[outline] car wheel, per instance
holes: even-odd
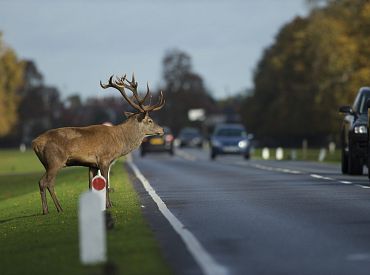
[[[363,173],[363,165],[362,160],[357,157],[349,150],[348,157],[348,173],[351,175],[362,175]]]
[[[213,150],[211,153],[211,154],[210,158],[211,156],[211,160],[215,160],[215,159],[217,155]]]
[[[250,159],[250,155],[248,154],[244,154],[244,158],[245,160],[249,160]]]

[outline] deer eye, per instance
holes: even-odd
[[[149,123],[153,123],[153,120],[149,119],[151,120],[148,120]]]

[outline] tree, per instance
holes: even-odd
[[[189,109],[202,108],[209,112],[214,109],[215,103],[213,99],[209,94],[204,85],[202,77],[193,71],[192,68],[191,58],[186,52],[175,49],[166,53],[163,59],[163,78],[164,82],[163,89],[165,91],[166,99],[166,104],[164,108],[165,112],[159,112],[158,117],[163,124],[168,126],[176,133],[183,127],[191,124],[187,117]]]
[[[4,136],[10,133],[12,129],[17,122],[17,110],[19,103],[20,97],[18,93],[19,89],[22,87],[23,69],[23,64],[17,57],[14,51],[3,43],[1,32],[0,34],[0,137]]]
[[[37,68],[34,62],[29,60],[24,60],[23,86],[19,93],[20,97],[20,101],[18,109],[18,121],[16,129],[13,134],[12,140],[17,143],[21,142],[26,143],[30,143],[32,139],[44,131],[54,127],[60,126],[60,118],[63,106],[62,102],[60,101],[59,92],[57,88],[44,85],[42,75]]]
[[[369,63],[370,59],[369,50],[369,39],[370,3],[366,1],[337,0],[328,2],[326,6],[314,9],[306,19],[298,17],[283,27],[277,36],[275,42],[265,52],[257,67],[254,78],[254,94],[246,99],[243,110],[243,117],[247,124],[251,126],[260,138],[269,137],[274,139],[281,144],[299,144],[302,139],[309,138],[313,143],[322,144],[337,136],[339,131],[339,123],[338,106],[352,102],[359,87],[367,85],[370,76]]]

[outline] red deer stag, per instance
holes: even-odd
[[[156,124],[149,116],[149,112],[158,110],[163,108],[165,101],[161,90],[158,103],[154,105],[143,105],[150,94],[149,86],[147,84],[147,91],[144,97],[140,97],[137,91],[138,86],[133,74],[131,82],[125,76],[121,77],[117,77],[115,81],[112,74],[107,85],[100,82],[101,87],[105,89],[111,87],[117,89],[123,97],[132,107],[136,109],[136,113],[125,113],[127,116],[127,120],[120,124],[115,126],[95,125],[84,127],[68,127],[49,130],[33,140],[32,145],[33,149],[46,170],[39,182],[43,213],[48,214],[48,208],[46,196],[46,187],[52,198],[58,212],[63,211],[54,191],[54,180],[59,170],[64,167],[71,166],[84,166],[89,168],[89,183],[99,168],[104,179],[108,179],[109,168],[113,161],[139,147],[144,137],[150,135],[163,134],[163,128]],[[109,192],[106,192],[106,204],[107,208],[112,206],[109,196]],[[125,89],[129,89],[133,95],[131,98],[127,96]]]

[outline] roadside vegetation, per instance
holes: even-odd
[[[341,105],[351,105],[360,87],[369,85],[370,69],[369,63],[370,59],[370,2],[363,0],[337,0],[317,1],[313,0],[309,2],[325,2],[325,5],[319,5],[312,10],[308,16],[296,18],[281,28],[276,37],[274,43],[265,50],[263,55],[255,70],[254,79],[254,88],[246,99],[241,109],[242,116],[248,130],[254,133],[257,139],[264,143],[275,144],[284,144],[290,147],[300,145],[303,139],[307,139],[310,145],[321,146],[331,141],[339,142],[340,123],[344,117],[337,112]]]
[[[87,170],[83,168],[69,168],[62,171],[58,176],[56,182],[56,190],[64,211],[63,213],[57,213],[49,195],[48,199],[50,215],[42,215],[38,181],[43,172],[43,168],[31,150],[24,153],[13,150],[0,151],[0,256],[1,274],[166,274],[172,273],[161,256],[159,248],[150,229],[143,218],[138,198],[122,167],[122,160],[117,162],[111,172],[111,179],[114,190],[111,195],[114,205],[111,211],[115,224],[112,230],[107,231],[108,263],[90,267],[82,266],[79,261],[77,208],[79,195],[87,189]]]
[[[319,161],[320,154],[323,154],[322,149],[308,149],[305,151],[301,148],[283,148],[283,160],[311,161]],[[329,152],[326,148],[324,154],[325,154],[322,160],[324,162],[328,162],[339,163],[341,160],[341,151],[337,149],[333,152]],[[251,157],[254,159],[262,159],[262,148],[258,148],[253,150]],[[276,159],[276,152],[277,148],[269,148],[269,155],[270,155],[269,159],[273,160]]]

